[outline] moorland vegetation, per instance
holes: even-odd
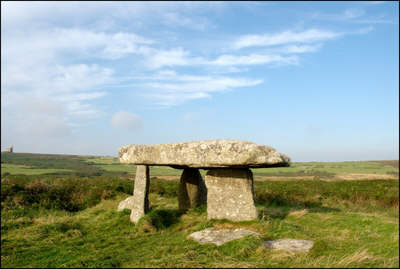
[[[134,166],[122,164],[114,157],[13,153],[1,153],[1,262],[3,267],[395,267],[399,268],[399,200],[398,161],[343,162],[329,163],[316,162],[304,163],[293,163],[291,168],[253,169],[255,184],[255,202],[260,216],[257,220],[244,222],[232,222],[224,220],[207,220],[206,207],[192,209],[185,213],[179,212],[177,198],[180,170],[164,167],[151,167],[150,201],[151,211],[135,225],[129,221],[129,210],[117,212],[118,203],[133,193]],[[186,238],[189,234],[208,227],[243,227],[260,233],[262,237],[258,238],[250,236],[227,243],[219,247],[209,244],[202,245]],[[291,238],[313,240],[315,246],[307,253],[297,253],[267,250],[262,244],[263,239]],[[357,180],[341,180],[338,175],[358,174]]]

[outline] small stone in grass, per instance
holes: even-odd
[[[309,251],[312,247],[314,242],[310,240],[306,240],[288,239],[280,239],[278,240],[269,240],[264,242],[264,245],[268,248],[278,250],[303,251]]]

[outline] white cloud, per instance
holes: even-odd
[[[70,92],[85,91],[89,90],[94,89],[105,84],[106,83],[111,81],[111,77],[113,73],[113,70],[109,68],[104,68],[94,64],[91,65],[81,64],[67,66],[63,65],[56,66],[53,72],[48,76],[46,81],[41,81],[43,86],[43,82],[47,84],[44,88],[48,89],[52,89],[58,92]]]
[[[8,93],[2,95],[2,100],[4,96],[8,100],[2,102],[2,124],[4,128],[1,133],[7,138],[6,140],[12,141],[24,139],[29,140],[33,137],[63,137],[71,135],[71,127],[67,121],[66,112],[67,110],[64,104],[54,99],[27,94]]]
[[[46,99],[50,98],[66,105],[67,112],[71,114],[80,115],[87,115],[96,116],[98,110],[92,108],[92,105],[83,103],[93,99],[100,98],[106,95],[106,91],[97,91],[97,89],[103,87],[104,84],[112,81],[112,70],[107,68],[103,68],[96,65],[91,65],[81,64],[65,66],[61,65],[52,66],[38,63],[37,68],[30,70],[25,66],[11,65],[13,64],[6,65],[10,68],[1,74],[8,79],[2,80],[2,86],[12,99],[12,94],[23,95],[34,95]]]
[[[352,19],[357,18],[365,14],[365,11],[363,9],[357,8],[349,8],[344,11],[343,16],[344,19]]]
[[[108,94],[104,91],[100,91],[98,92],[80,93],[68,94],[64,95],[60,95],[60,98],[64,101],[79,101],[90,100],[102,97]]]
[[[219,56],[215,59],[207,59],[203,57],[191,57],[189,53],[181,48],[165,51],[161,50],[159,51],[155,50],[144,60],[147,66],[152,69],[157,69],[165,67],[180,66],[227,66],[231,67],[239,65],[250,65],[273,64],[297,64],[298,60],[296,56],[282,56],[278,54],[261,54],[239,55],[224,54]],[[293,47],[285,49],[282,53],[302,53],[308,51],[316,50],[316,47],[308,47]],[[234,70],[230,69],[231,71],[227,70],[227,73],[238,71],[238,69]]]
[[[322,47],[322,44],[318,44],[314,45],[293,45],[285,46],[276,50],[279,52],[285,54],[296,54],[305,53],[314,52],[318,50]]]
[[[219,56],[216,60],[209,62],[210,64],[231,66],[238,65],[252,65],[263,64],[274,63],[293,64],[297,64],[297,59],[295,56],[283,57],[280,55],[268,55],[254,54],[246,55],[242,56],[238,55],[223,55]]]
[[[183,66],[188,65],[193,63],[189,61],[188,57],[189,53],[183,49],[181,48],[175,48],[177,49],[165,50],[156,50],[149,55],[145,60],[146,65],[150,67],[151,68],[156,68],[154,69],[160,68],[164,66]]]
[[[178,26],[190,28],[195,30],[199,30],[203,31],[208,28],[213,26],[212,25],[209,21],[208,21],[206,17],[197,17],[193,18],[188,16],[185,16],[175,11],[171,11],[173,12],[165,12],[163,16],[162,15],[162,19],[165,23],[174,27]]]
[[[144,83],[139,83],[134,86],[137,88],[147,89],[142,95],[152,100],[157,105],[168,107],[184,103],[189,100],[205,98],[210,98],[212,93],[228,91],[234,88],[247,87],[255,86],[264,82],[260,79],[236,78],[220,76],[208,76],[186,75],[179,74],[172,70],[162,70],[152,76],[140,76],[134,78],[137,80],[144,80]]]
[[[42,60],[48,60],[60,57],[62,53],[69,53],[73,52],[73,57],[80,58],[95,58],[118,59],[128,54],[142,54],[147,52],[148,48],[147,45],[153,44],[153,41],[132,33],[123,32],[109,33],[77,28],[46,28],[44,29],[37,29],[33,31],[23,31],[17,34],[6,32],[5,41],[8,46],[4,49],[7,54],[14,55],[24,51],[28,56],[39,52],[38,56],[42,56]]]
[[[341,21],[347,21],[351,20],[355,18],[358,18],[364,15],[365,13],[364,9],[358,8],[349,8],[344,10],[340,13],[328,13],[316,12],[311,15],[312,20],[313,19],[328,20]]]
[[[106,95],[105,86],[114,83],[118,83],[114,78],[114,71],[111,67],[107,67],[96,64],[80,63],[80,61],[95,58],[116,59],[130,53],[146,53],[146,47],[137,44],[149,45],[152,41],[132,33],[106,33],[74,28],[46,28],[30,32],[23,32],[7,33],[3,39],[2,50],[2,88],[9,92],[23,92],[36,95],[45,98],[53,98],[65,104],[69,114],[81,117],[85,115],[89,117],[99,116],[101,112],[88,102],[96,98],[100,98]]]
[[[310,18],[314,19],[323,20],[335,21],[348,23],[367,24],[390,24],[395,23],[391,20],[387,19],[386,20],[384,15],[380,15],[376,17],[366,17],[364,16],[366,13],[364,9],[360,8],[349,8],[340,13],[331,13],[333,14],[328,13],[316,12],[310,15]],[[383,2],[378,1],[376,2],[383,3]],[[372,3],[373,1],[368,2]]]
[[[213,92],[222,91],[226,90],[230,88],[250,86],[254,86],[259,84],[263,82],[262,80],[254,80],[246,79],[238,78],[240,79],[225,77],[215,78],[211,77],[209,78],[202,77],[182,83],[165,83],[153,82],[142,84],[146,87],[154,89],[158,89],[162,90],[167,93],[175,93],[208,92]]]
[[[372,31],[375,29],[373,26],[369,26],[369,27],[359,29],[351,33],[356,34],[360,34],[362,35]]]
[[[287,44],[292,43],[310,43],[333,39],[342,35],[342,33],[335,32],[327,30],[314,29],[310,29],[300,32],[294,32],[290,30],[279,33],[272,34],[250,35],[241,36],[234,42],[233,47],[235,49],[239,49],[248,47],[263,46],[270,46]]]
[[[150,93],[146,95],[146,96],[152,100],[157,107],[169,107],[179,105],[184,103],[190,100],[207,98],[211,98],[211,95],[207,93],[203,92],[186,93],[184,92],[172,92],[164,93],[156,92],[154,93]]]
[[[207,69],[213,74],[219,74],[236,73],[242,73],[247,72],[250,70],[249,67],[243,67],[239,68],[235,66],[215,66]]]
[[[29,3],[23,2],[6,2],[2,1],[1,18],[3,26],[4,22],[9,27],[28,27],[62,25],[72,26],[83,25],[87,25],[95,29],[125,29],[128,24],[130,29],[141,29],[149,25],[155,25],[159,28],[164,27],[179,27],[202,31],[213,26],[207,16],[211,12],[217,12],[226,5],[222,2],[218,3],[212,2],[204,2],[200,3],[192,2],[146,2],[134,1],[126,2],[116,1],[98,2],[72,1],[60,3],[56,1],[50,1]]]
[[[112,117],[111,122],[112,126],[119,129],[131,131],[135,131],[141,127],[142,123],[140,117],[134,114],[124,111],[120,111],[115,113]]]

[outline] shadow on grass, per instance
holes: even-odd
[[[256,197],[256,205],[264,207],[258,209],[260,219],[282,219],[286,218],[289,213],[295,211],[306,210],[304,214],[308,212],[317,213],[339,212],[342,211],[336,208],[327,207],[323,206],[321,201],[311,200],[303,200],[292,198],[287,198],[280,195],[270,195],[267,197]],[[297,213],[301,215],[301,212]]]
[[[151,224],[154,227],[158,230],[167,228],[174,224],[178,223],[180,218],[183,213],[177,209],[152,209],[146,214],[145,219],[147,219]]]

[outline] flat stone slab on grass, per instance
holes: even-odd
[[[314,242],[310,240],[306,240],[288,239],[281,239],[277,240],[269,240],[264,242],[264,245],[268,248],[276,250],[281,250],[300,251],[309,251],[312,247]]]
[[[218,246],[230,241],[241,238],[247,235],[260,235],[260,234],[252,231],[241,228],[231,229],[222,229],[208,228],[201,231],[195,232],[189,235],[189,237],[196,241],[200,243],[212,243]]]
[[[216,140],[207,140],[167,144],[149,145],[136,145],[134,144],[120,147],[119,152],[119,158],[121,163],[126,163],[140,165],[159,165],[170,166],[176,168],[222,168],[226,167],[241,168],[274,167],[282,167],[290,165],[290,158],[287,156],[278,152],[272,147],[264,145],[260,145],[247,141],[224,139],[218,139]]]

